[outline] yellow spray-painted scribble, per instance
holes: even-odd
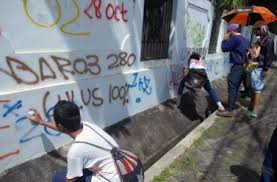
[[[73,3],[75,8],[76,8],[77,12],[76,16],[69,20],[60,27],[60,29],[63,33],[71,35],[80,36],[87,36],[91,33],[89,32],[69,32],[65,30],[64,29],[71,24],[73,24],[73,23],[78,21],[80,18],[80,8],[77,2],[75,1],[77,0],[72,0]]]
[[[58,14],[56,18],[52,24],[48,24],[50,25],[40,23],[34,20],[30,14],[28,8],[28,0],[23,0],[23,4],[25,13],[26,15],[32,23],[40,27],[46,28],[50,28],[54,26],[60,21],[62,12],[61,7],[60,1],[59,0],[55,0],[57,4],[57,8]]]
[[[28,18],[34,25],[45,28],[51,28],[57,25],[59,22],[62,16],[62,11],[61,4],[60,0],[55,0],[57,4],[57,11],[58,13],[56,18],[53,23],[49,24],[45,24],[35,21],[29,12],[28,7],[28,0],[23,0],[23,5],[25,13]],[[74,32],[66,31],[65,28],[66,28],[70,25],[76,22],[80,19],[80,7],[77,1],[76,0],[72,0],[72,4],[73,2],[75,9],[76,7],[77,14],[71,19],[67,21],[63,24],[61,25],[60,30],[64,33],[69,35],[78,36],[89,36],[90,34],[90,32]]]

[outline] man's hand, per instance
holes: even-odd
[[[41,116],[36,109],[32,108],[29,112],[31,112],[29,116],[30,120],[31,120],[35,123],[39,125],[43,125],[54,130],[61,132],[62,132],[64,131],[60,131],[60,130],[57,126],[55,122],[53,123],[54,122],[49,122],[42,119]]]
[[[224,36],[224,40],[228,40],[230,37],[230,33],[225,33]]]
[[[44,124],[44,122],[41,117],[37,110],[33,108],[28,112],[32,112],[30,118],[33,122],[40,125]]]
[[[183,68],[183,76],[186,76],[188,74],[189,70],[188,68]]]

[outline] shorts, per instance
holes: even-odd
[[[262,76],[262,70],[263,72],[262,68],[258,68],[254,69],[251,73],[251,83],[252,91],[255,93],[261,93],[261,92],[264,87],[264,78]]]

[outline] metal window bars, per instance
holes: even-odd
[[[141,57],[142,61],[157,59],[168,58],[168,54],[169,40],[171,20],[172,14],[172,10],[173,0],[145,0],[144,9],[143,27]]]

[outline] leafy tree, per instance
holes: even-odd
[[[247,5],[248,1],[249,0],[216,0],[216,8],[219,8],[222,12],[225,8],[227,10],[231,10],[237,8]]]

